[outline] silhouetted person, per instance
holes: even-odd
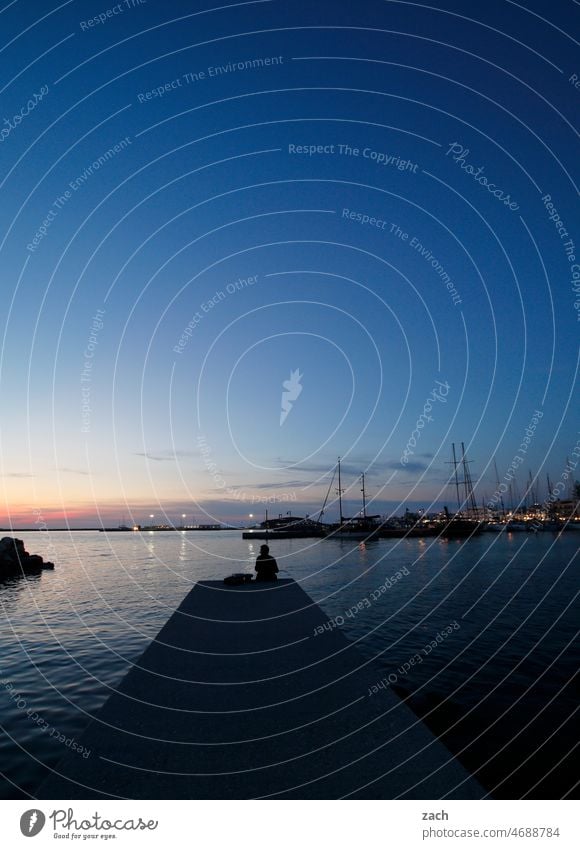
[[[275,558],[270,555],[268,545],[263,544],[260,549],[260,554],[257,558],[255,568],[257,574],[255,579],[258,581],[273,581],[277,580],[278,567]]]

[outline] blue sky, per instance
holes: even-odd
[[[0,423],[3,525],[30,526],[40,514],[49,525],[94,525],[99,520],[187,515],[201,521],[245,519],[250,512],[318,512],[340,454],[353,510],[360,496],[357,475],[364,470],[379,513],[454,503],[447,483],[452,442],[466,444],[479,500],[491,495],[513,460],[535,416],[516,479],[522,491],[529,472],[557,482],[578,441],[577,374],[579,297],[573,289],[580,256],[575,175],[580,58],[574,37],[580,12],[574,3],[509,2],[420,4],[369,0],[361,3],[250,2],[212,9],[199,3],[43,3],[18,0],[2,10],[0,175],[4,200],[0,213],[4,303],[0,377],[4,403]],[[280,425],[283,384],[298,369],[300,389]]]

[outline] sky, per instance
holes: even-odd
[[[335,464],[341,456],[347,515],[360,509],[360,474],[364,472],[373,513],[456,506],[450,453],[464,444],[479,503],[492,501],[502,482],[521,497],[531,472],[539,500],[547,497],[547,476],[569,493],[580,451],[576,386],[580,308],[580,234],[577,212],[579,29],[580,8],[573,2],[410,3],[391,0],[363,0],[357,4],[268,0],[211,6],[208,2],[44,2],[17,0],[0,9],[0,185],[0,243],[3,302],[0,354],[0,526],[92,527],[123,522],[243,522],[269,514],[318,515],[329,491],[325,518],[337,518]]]

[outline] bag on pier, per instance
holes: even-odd
[[[252,575],[249,573],[235,573],[231,575],[224,578],[224,583],[230,585],[236,585],[248,583],[252,582]]]

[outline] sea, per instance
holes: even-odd
[[[328,539],[280,540],[270,544],[283,575],[295,578],[328,615],[326,628],[339,628],[367,659],[374,659],[378,688],[392,688],[480,781],[491,799],[556,799],[577,797],[580,778],[580,678],[578,532],[508,533],[504,531],[463,540],[393,539],[363,543]],[[197,581],[252,570],[260,542],[243,540],[240,531],[106,532],[47,532],[19,533],[28,551],[55,562],[55,571],[0,581],[0,798],[34,798],[39,783],[78,740],[84,728]]]

